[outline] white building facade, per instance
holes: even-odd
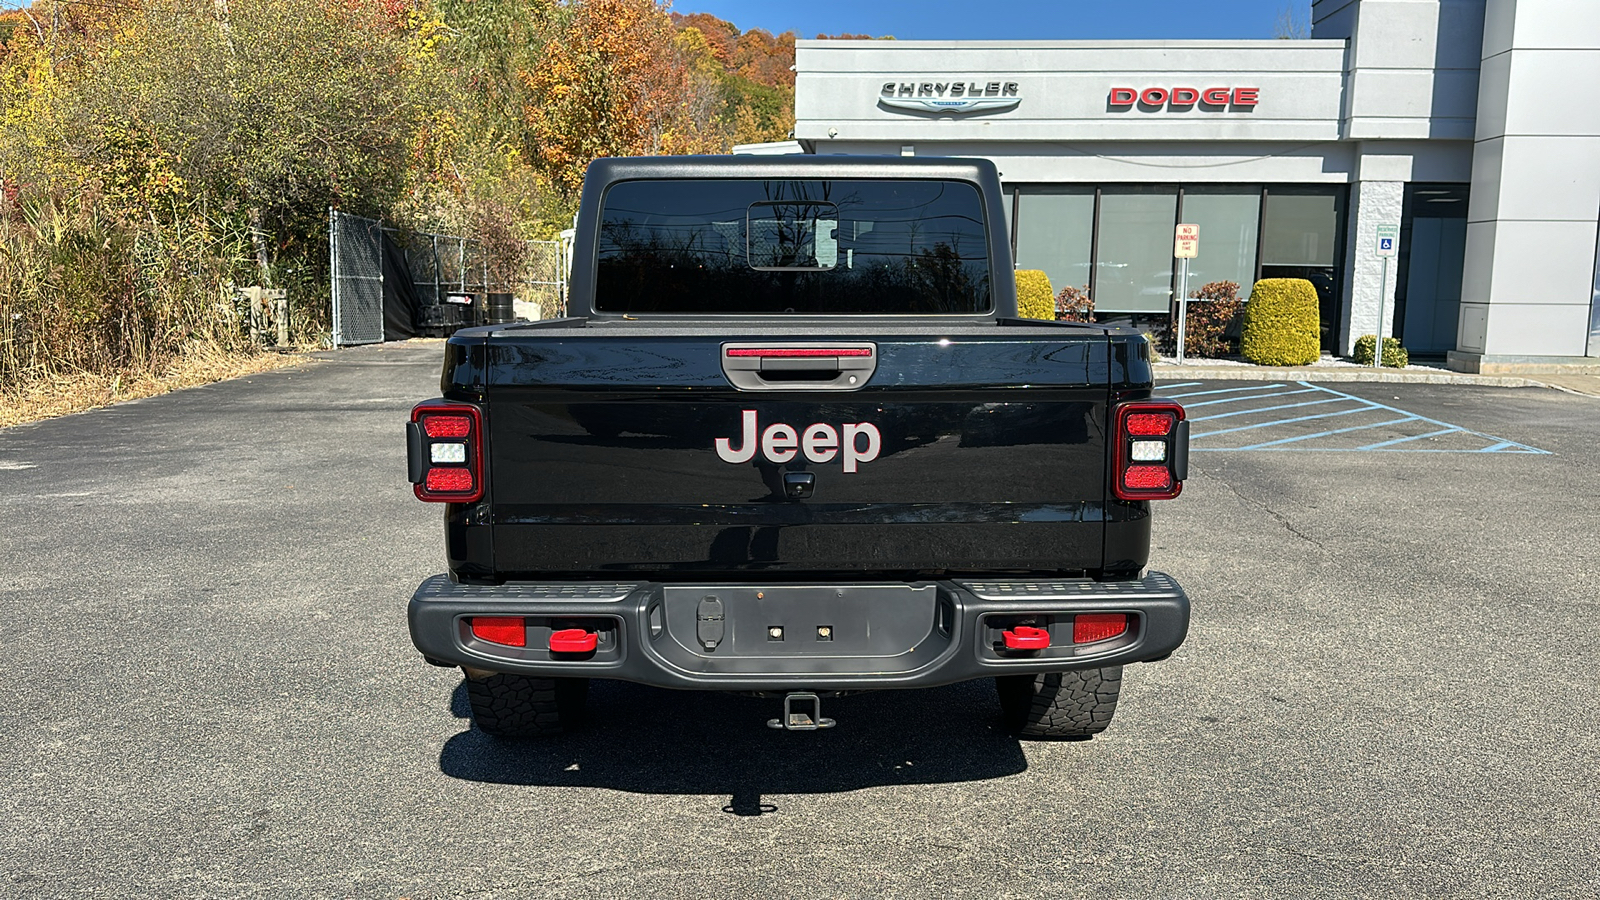
[[[1221,279],[1239,282],[1243,296],[1260,277],[1307,277],[1320,292],[1324,350],[1348,355],[1357,337],[1377,331],[1382,263],[1375,247],[1378,226],[1400,226],[1400,255],[1389,264],[1383,328],[1419,357],[1435,356],[1466,372],[1600,366],[1600,105],[1591,94],[1600,83],[1600,0],[1315,0],[1312,39],[1296,41],[800,41],[797,45],[796,141],[804,153],[987,157],[1000,169],[1017,266],[1046,270],[1054,286],[1088,287],[1101,313],[1145,319],[1167,316],[1175,291],[1172,228],[1180,222],[1200,225],[1200,256],[1191,262],[1190,287]]]

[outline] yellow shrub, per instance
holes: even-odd
[[[1249,303],[1245,306],[1240,349],[1245,359],[1259,365],[1288,366],[1307,365],[1316,361],[1320,354],[1318,295],[1310,282],[1303,279],[1262,279],[1254,284]]]
[[[1047,274],[1040,270],[1016,270],[1015,274],[1018,309],[1019,316],[1023,318],[1055,320],[1055,295]]]

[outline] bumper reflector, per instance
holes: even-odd
[[[549,643],[549,650],[553,652],[576,653],[590,652],[596,649],[597,643],[597,633],[574,628],[556,631],[552,632]]]
[[[1047,648],[1050,644],[1050,635],[1047,630],[1029,626],[1018,626],[1003,632],[1003,640],[1006,648],[1013,650],[1037,650]]]
[[[1110,614],[1090,613],[1075,615],[1073,629],[1073,643],[1078,644],[1091,643],[1119,636],[1128,630],[1127,614]]]
[[[526,646],[526,631],[522,617],[472,617],[471,628],[474,637],[488,642],[507,646],[522,647]]]

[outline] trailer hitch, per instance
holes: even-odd
[[[767,726],[772,729],[796,731],[812,731],[835,727],[836,721],[821,715],[819,694],[810,692],[790,692],[783,697],[783,717],[768,720]]]

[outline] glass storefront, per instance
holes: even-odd
[[[1243,298],[1260,277],[1298,277],[1310,279],[1320,295],[1325,348],[1336,338],[1344,229],[1345,186],[1199,185],[1016,185],[1006,187],[1006,206],[1018,268],[1045,270],[1056,290],[1068,285],[1089,288],[1098,312],[1108,315],[1161,316],[1168,314],[1177,289],[1172,252],[1175,226],[1182,221],[1200,227],[1200,256],[1190,262],[1190,292],[1211,281],[1237,282]]]
[[[1261,278],[1301,278],[1310,282],[1318,293],[1321,339],[1321,349],[1336,353],[1341,312],[1340,274],[1342,270],[1345,201],[1348,189],[1344,186],[1269,187],[1264,193],[1262,253],[1259,270]]]
[[[1098,307],[1108,312],[1164,314],[1168,311],[1172,299],[1173,235],[1177,204],[1177,188],[1164,186],[1119,186],[1102,188],[1094,284],[1091,295]]]
[[[1089,285],[1095,218],[1095,189],[1091,187],[1032,188],[1016,206],[1012,221],[1017,222],[1014,247],[1018,268],[1044,270],[1056,291],[1069,285],[1085,288]]]
[[[1199,226],[1201,255],[1190,261],[1189,280],[1191,291],[1209,282],[1230,281],[1238,283],[1240,296],[1247,296],[1255,280],[1262,192],[1258,189],[1195,187],[1184,189],[1181,220]]]

